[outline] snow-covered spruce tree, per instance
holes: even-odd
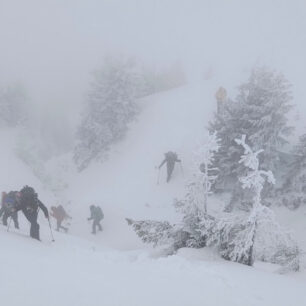
[[[141,95],[142,87],[141,80],[135,63],[131,60],[123,60],[107,59],[102,68],[94,73],[94,77],[85,107],[82,116],[82,120],[77,133],[77,138],[78,142],[75,149],[74,159],[80,171],[87,167],[92,160],[98,160],[103,159],[110,147],[110,145],[123,138],[127,130],[129,124],[135,117],[138,111],[135,99]]]
[[[256,235],[258,219],[264,207],[261,202],[261,193],[266,180],[270,183],[274,184],[275,182],[274,177],[271,171],[260,170],[259,165],[258,154],[263,152],[263,150],[258,150],[257,152],[253,152],[251,148],[245,143],[245,135],[243,135],[241,139],[235,139],[236,143],[242,146],[244,150],[244,153],[241,157],[239,163],[243,164],[248,170],[247,175],[239,178],[243,188],[251,191],[253,195],[253,207],[247,221],[242,226],[241,230],[238,231],[231,243],[234,247],[227,250],[228,254],[226,256],[229,260],[238,262],[249,265],[252,265],[254,259],[253,252]]]
[[[0,127],[15,127],[25,122],[26,117],[26,105],[25,107],[26,98],[24,90],[19,86],[11,86],[4,89],[0,89]]]
[[[204,212],[203,197],[199,197],[199,189],[192,183],[187,185],[187,192],[184,199],[175,201],[175,207],[183,216],[180,223],[173,225],[166,221],[161,222],[152,220],[138,221],[127,219],[128,223],[132,226],[136,233],[144,242],[155,245],[167,245],[166,254],[173,254],[181,247],[201,248],[207,246],[216,247],[224,259],[248,265],[252,265],[255,257],[260,260],[282,265],[280,272],[293,271],[299,270],[299,249],[289,233],[282,230],[277,222],[271,209],[262,205],[261,200],[261,192],[266,181],[274,184],[274,178],[272,172],[259,169],[258,154],[264,152],[260,150],[255,153],[245,142],[245,136],[236,141],[244,148],[244,153],[239,162],[247,168],[246,175],[240,178],[243,187],[252,195],[253,202],[252,212],[248,215],[229,214],[222,218],[216,218]]]
[[[299,137],[299,142],[296,146],[293,151],[293,162],[289,166],[289,168],[285,176],[285,181],[278,195],[278,198],[281,199],[280,204],[285,206],[291,209],[295,209],[302,205],[306,205],[306,134]]]
[[[204,143],[200,145],[198,149],[194,153],[194,171],[193,180],[190,184],[190,186],[194,186],[192,192],[195,196],[197,193],[200,197],[197,205],[200,205],[200,203],[203,203],[204,213],[207,213],[207,206],[208,196],[212,193],[211,190],[213,184],[217,178],[218,174],[218,169],[213,165],[214,161],[214,156],[218,151],[220,146],[219,143],[220,141],[217,137],[216,132],[212,133],[213,134],[208,134]]]
[[[219,149],[218,140],[215,133],[208,136],[206,140],[195,153],[194,164],[194,173],[193,177],[186,187],[187,191],[183,200],[174,200],[174,205],[177,211],[182,215],[181,223],[172,225],[166,221],[154,221],[152,220],[138,221],[127,219],[128,223],[132,226],[136,233],[144,242],[151,243],[155,246],[158,245],[168,245],[167,254],[171,254],[175,252],[180,248],[185,247],[200,248],[207,245],[206,241],[211,234],[212,229],[215,224],[215,218],[207,214],[207,205],[208,197],[211,193],[211,186],[216,177],[216,169],[212,167],[214,155]]]
[[[216,114],[215,118],[210,124],[209,131],[217,131],[217,137],[221,139],[220,149],[216,155],[215,162],[218,165],[220,172],[215,185],[216,189],[223,189],[234,190],[232,203],[242,201],[243,193],[238,182],[238,177],[245,174],[245,169],[238,162],[243,150],[237,147],[234,140],[241,135],[250,135],[249,142],[251,147],[255,150],[261,148],[265,151],[260,155],[260,160],[261,164],[264,169],[270,169],[277,174],[277,170],[279,159],[279,151],[282,147],[287,142],[286,137],[291,133],[292,128],[288,126],[287,114],[292,107],[291,102],[292,98],[290,89],[290,85],[283,75],[276,73],[265,68],[258,68],[253,70],[248,81],[240,86],[238,95],[234,101],[228,100],[225,104],[224,112],[220,115]]]
[[[271,209],[262,205],[261,194],[266,181],[275,185],[275,180],[271,171],[266,171],[259,168],[259,162],[258,155],[264,151],[260,149],[255,153],[245,141],[246,137],[242,135],[241,139],[235,139],[236,143],[242,146],[245,153],[241,156],[240,163],[244,165],[247,169],[246,175],[239,178],[243,188],[251,192],[253,201],[253,206],[250,214],[246,220],[231,222],[219,222],[218,226],[220,234],[219,248],[223,257],[229,260],[249,265],[252,265],[255,257],[262,260],[280,264],[294,270],[298,270],[299,266],[299,254],[297,246],[289,234],[283,231],[278,224]]]

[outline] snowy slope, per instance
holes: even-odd
[[[70,178],[69,188],[63,196],[63,202],[70,200],[69,211],[72,216],[70,234],[66,235],[55,232],[55,243],[50,242],[49,226],[43,216],[40,217],[42,243],[28,239],[28,224],[23,219],[20,232],[13,229],[8,233],[4,227],[0,226],[0,257],[3,264],[0,275],[0,295],[6,306],[33,306],[104,305],[135,306],[226,305],[230,306],[261,305],[273,306],[306,305],[305,294],[306,277],[304,273],[283,276],[272,272],[278,268],[272,265],[262,265],[252,268],[222,260],[210,250],[200,250],[182,249],[177,255],[165,258],[158,256],[158,252],[143,244],[125,222],[124,217],[176,220],[176,216],[172,207],[172,199],[184,195],[184,183],[191,174],[192,153],[205,132],[205,128],[215,109],[214,93],[216,89],[215,83],[204,82],[148,97],[139,102],[142,110],[137,122],[132,124],[126,139],[111,150],[109,159],[102,164],[96,163],[80,174]],[[7,190],[19,188],[26,182],[36,187],[47,206],[51,206],[53,199],[42,187],[26,166],[13,156],[13,144],[9,145],[2,152],[2,169],[7,169],[10,164],[18,174],[7,180],[1,175],[1,183]],[[162,161],[164,151],[176,150],[183,162],[184,174],[177,166],[173,178],[169,184],[165,184],[165,168],[160,174],[160,182],[157,186],[158,171],[154,168]],[[105,213],[104,231],[95,237],[90,234],[90,225],[86,220],[89,214],[88,206],[93,203],[101,205]],[[299,237],[304,237],[301,217],[298,230]],[[292,223],[297,219],[292,214]],[[283,220],[284,215],[280,213],[279,218]],[[215,201],[209,205],[217,205]]]
[[[128,217],[138,218],[143,217],[157,219],[165,218],[170,220],[175,217],[172,206],[173,198],[182,196],[184,192],[184,183],[190,174],[190,169],[193,151],[199,141],[203,138],[207,124],[215,109],[214,93],[216,89],[216,85],[204,82],[196,85],[191,85],[152,96],[140,101],[141,113],[137,122],[132,124],[125,140],[113,148],[107,161],[101,164],[94,164],[84,171],[71,182],[66,197],[72,200],[75,214],[85,217],[88,213],[88,204],[95,203],[101,205],[106,215],[105,227],[106,231],[103,240],[107,235],[107,230],[111,231],[110,243],[114,246],[122,248],[122,235],[126,235],[130,231],[123,218]],[[161,168],[159,183],[157,186],[158,170],[154,168],[159,165],[163,158],[165,152],[171,150],[176,151],[182,160],[183,172],[177,163],[174,173],[173,180],[166,185],[166,167]],[[89,230],[82,227],[79,232],[80,236]],[[135,242],[134,233],[131,238]],[[125,238],[124,245],[129,242]]]
[[[56,234],[56,243],[48,242],[41,243],[27,237],[5,232],[3,228],[0,228],[1,261],[2,265],[0,276],[0,287],[1,299],[6,306],[69,306],[99,305],[116,306],[120,305],[129,306],[187,306],[218,305],[239,306],[252,305],[269,306],[306,305],[305,296],[305,283],[299,282],[291,278],[260,271],[241,265],[212,259],[214,255],[205,253],[205,250],[195,251],[185,250],[178,255],[166,258],[153,258],[145,251],[131,251],[121,252],[105,248],[98,244],[68,235]],[[47,229],[43,227],[43,236],[46,240]]]

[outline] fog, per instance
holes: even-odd
[[[1,40],[0,59],[0,84],[4,86],[17,82],[23,85],[27,92],[29,102],[36,106],[31,111],[37,114],[38,120],[45,122],[48,116],[50,123],[63,121],[73,129],[77,120],[91,77],[91,72],[100,66],[105,56],[109,55],[135,57],[153,67],[162,67],[177,61],[182,64],[190,80],[198,80],[209,74],[213,76],[233,94],[233,90],[255,65],[267,65],[272,68],[284,72],[286,76],[294,85],[295,103],[302,105],[305,98],[303,91],[306,62],[305,11],[306,5],[304,1],[225,1],[170,0],[162,1],[148,1],[130,0],[124,1],[78,0],[0,0],[0,36]]]
[[[1,301],[7,306],[143,305],[148,306],[256,305],[260,306],[305,305],[306,261],[306,133],[305,80],[306,58],[306,0],[0,0],[0,184],[2,194],[0,204],[0,238],[2,266],[0,275]]]

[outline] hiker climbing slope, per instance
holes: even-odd
[[[3,221],[3,225],[7,226],[7,219],[11,217],[14,223],[15,228],[19,230],[17,207],[19,203],[19,192],[17,191],[12,191],[8,193],[3,192],[2,195],[2,203]]]
[[[170,151],[166,153],[165,152],[165,157],[163,161],[161,163],[159,167],[158,166],[159,170],[166,162],[167,168],[167,182],[169,182],[171,178],[174,168],[176,162],[181,162],[181,160],[179,160],[177,154],[174,152]]]
[[[88,221],[93,220],[92,229],[92,234],[96,234],[96,229],[98,226],[99,231],[102,231],[102,227],[100,223],[104,216],[102,209],[98,206],[91,205],[90,207],[90,211],[91,215],[88,219]]]
[[[30,236],[35,239],[40,240],[39,229],[40,228],[38,222],[37,223],[38,213],[38,212],[40,208],[43,212],[46,218],[49,219],[49,215],[48,210],[45,206],[38,198],[37,194],[33,188],[28,186],[24,186],[20,192],[20,199],[19,204],[16,211],[21,210],[31,225],[30,228]]]
[[[56,219],[57,223],[57,231],[59,231],[61,229],[63,229],[66,233],[68,230],[69,229],[63,226],[62,227],[62,222],[66,219],[71,219],[71,218],[67,213],[63,207],[64,206],[60,205],[56,207],[54,206],[51,207],[51,216]]]

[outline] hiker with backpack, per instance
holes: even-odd
[[[62,222],[66,219],[71,219],[71,218],[67,213],[63,207],[62,205],[58,205],[57,207],[53,206],[51,207],[51,211],[50,215],[54,218],[56,219],[57,225],[57,229],[55,230],[60,231],[58,230],[62,229],[66,232],[68,232],[68,228],[63,226],[62,227]]]
[[[166,153],[165,152],[165,157],[158,168],[159,170],[166,162],[167,168],[167,183],[170,181],[174,168],[176,162],[181,162],[181,160],[179,160],[177,154],[174,152],[170,151]]]
[[[104,216],[102,209],[98,206],[91,205],[90,208],[90,214],[91,214],[89,218],[88,217],[88,221],[93,220],[92,229],[92,234],[96,234],[96,229],[98,226],[99,231],[102,231],[102,227],[100,223]]]
[[[49,219],[49,215],[48,210],[44,204],[38,199],[38,195],[37,194],[33,188],[28,186],[26,186],[21,189],[19,202],[16,211],[17,211],[21,210],[27,219],[30,223],[30,236],[35,239],[40,240],[40,235],[39,231],[40,227],[37,221],[39,209],[41,209],[43,212],[46,218]]]
[[[1,216],[3,213],[3,225],[7,226],[8,222],[7,222],[9,217],[13,220],[15,228],[19,229],[18,217],[17,208],[19,201],[20,196],[18,191],[12,191],[8,193],[4,192],[2,194],[2,201]]]

